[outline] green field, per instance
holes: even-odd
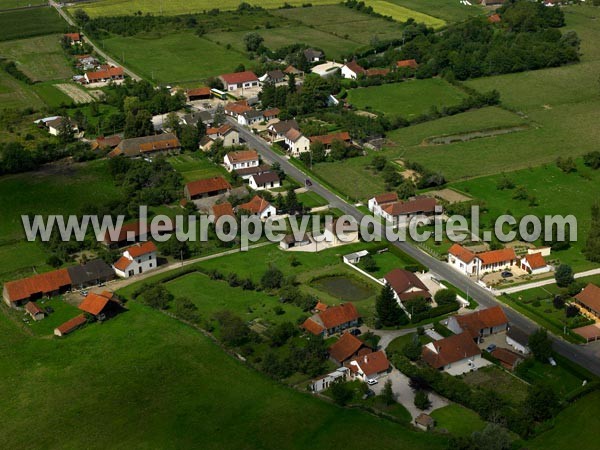
[[[407,8],[391,2],[382,0],[367,0],[365,3],[369,6],[371,6],[375,12],[387,16],[391,16],[395,21],[404,22],[410,18],[411,18],[420,23],[424,23],[428,26],[435,28],[442,28],[446,23],[444,20],[413,10]]]
[[[600,392],[597,391],[578,400],[572,405],[558,414],[554,421],[554,427],[531,440],[526,442],[526,447],[530,449],[537,449],[541,450],[552,449],[560,449],[567,448],[575,443],[579,450],[595,450],[598,446],[597,438],[592,430],[597,426],[597,418],[600,413]]]
[[[473,6],[465,6],[454,0],[386,0],[389,2],[435,17],[439,18],[448,22],[459,22],[471,16],[480,15],[485,13],[485,9],[475,2],[471,2]]]
[[[0,316],[0,350],[4,356],[0,361],[4,382],[11,386],[0,398],[0,408],[8,412],[0,426],[0,443],[3,448],[196,448],[210,449],[241,448],[283,449],[334,448],[339,444],[339,436],[353,435],[344,447],[362,449],[376,443],[378,448],[442,449],[446,438],[408,430],[404,426],[355,410],[339,408],[303,393],[286,388],[249,369],[196,330],[133,302],[128,305],[129,311],[102,324],[91,324],[64,339],[42,339],[26,336],[15,323],[10,321],[3,310]],[[30,421],[36,424],[36,432],[32,433],[22,424]]]
[[[35,36],[64,32],[68,29],[68,25],[59,15],[54,8],[47,7],[22,10],[6,11],[0,11],[0,41],[18,39]]]
[[[11,42],[0,42],[0,54],[16,63],[18,68],[34,81],[42,81],[64,79],[69,78],[74,74],[71,65],[64,52],[60,44],[61,35],[57,34],[50,35],[10,41]]]
[[[5,10],[17,8],[23,8],[31,6],[36,6],[40,5],[47,4],[47,2],[43,0],[3,0],[0,6],[0,10]]]
[[[526,399],[528,386],[525,382],[514,376],[498,366],[492,365],[481,368],[474,372],[470,372],[463,375],[463,379],[468,385],[479,387],[488,387],[493,386],[496,392],[509,401],[516,403],[522,402]]]
[[[63,92],[52,84],[50,83],[41,83],[39,84],[35,84],[32,88],[42,99],[46,105],[52,108],[57,108],[62,106],[60,105],[69,105],[74,102],[70,97]]]
[[[306,191],[308,192],[301,193],[297,195],[298,201],[302,203],[305,207],[310,208],[325,206],[329,203],[326,200],[317,194],[311,191]]]
[[[224,73],[232,72],[241,63],[249,65],[250,61],[243,55],[232,50],[228,50],[206,39],[201,38],[190,32],[175,33],[162,36],[154,36],[147,38],[139,37],[113,37],[102,41],[107,51],[114,55],[120,63],[124,55],[126,65],[136,72],[150,80],[167,83],[172,82],[198,81]]]
[[[0,70],[0,109],[21,109],[29,107],[38,108],[43,106],[44,104],[38,95],[33,91],[29,85],[17,80],[3,70]]]
[[[466,95],[442,79],[435,78],[423,80],[410,80],[400,83],[353,89],[348,92],[348,101],[358,108],[389,115],[398,115],[410,119],[428,112],[434,106],[439,109],[445,106],[452,106],[458,104]]]
[[[430,415],[436,420],[436,430],[446,430],[454,436],[463,437],[471,436],[473,432],[480,431],[485,427],[485,423],[475,412],[457,404],[452,404],[433,411]]]
[[[195,154],[184,154],[173,156],[168,158],[168,162],[172,165],[174,169],[181,173],[185,182],[216,176],[224,176],[229,179],[229,174],[224,168],[213,163],[213,162],[203,155],[193,153]]]

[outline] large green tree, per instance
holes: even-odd
[[[395,297],[395,295],[391,287],[386,284],[382,289],[376,300],[376,309],[378,318],[383,326],[396,326],[402,324],[406,319],[405,314],[400,307]]]

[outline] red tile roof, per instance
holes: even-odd
[[[501,362],[503,366],[510,370],[512,370],[523,358],[517,354],[507,349],[498,347],[490,353],[490,354]]]
[[[114,267],[122,272],[125,272],[126,270],[132,262],[133,261],[124,256],[121,256],[113,265]]]
[[[491,23],[497,23],[501,22],[501,18],[498,14],[494,14],[490,16],[489,16],[487,20]]]
[[[235,163],[251,161],[258,160],[259,158],[258,154],[256,150],[241,150],[243,151],[238,151],[227,153],[227,157],[231,163]]]
[[[155,244],[150,241],[146,241],[148,242],[140,243],[136,244],[129,247],[126,250],[132,258],[136,258],[153,252],[157,252],[158,250]]]
[[[220,217],[225,216],[230,216],[235,217],[235,215],[231,203],[227,202],[220,204],[216,204],[212,206],[213,215],[215,216],[215,221],[219,219]]]
[[[403,60],[397,61],[397,67],[400,68],[410,68],[414,69],[418,68],[418,64],[415,59],[406,59],[408,60]]]
[[[352,363],[356,363],[367,377],[386,371],[390,368],[390,364],[384,352],[382,351],[378,351],[354,358],[349,362],[344,365],[354,372],[357,372],[356,365]]]
[[[532,270],[538,269],[541,268],[546,267],[547,264],[544,258],[541,254],[542,253],[536,253],[532,254],[526,254],[525,259]]]
[[[341,363],[348,359],[357,353],[361,348],[364,344],[361,340],[349,333],[344,333],[337,342],[334,343],[329,349],[329,353],[332,358],[337,361]]]
[[[426,286],[415,274],[409,271],[397,268],[386,274],[384,278],[397,294],[401,294],[410,289],[417,289],[421,291],[429,297],[430,295]]]
[[[373,76],[386,76],[390,71],[391,70],[386,68],[382,69],[373,68],[371,69],[367,69],[366,74],[366,75],[370,77]]]
[[[227,124],[224,124],[219,127],[213,127],[207,128],[206,133],[208,135],[223,135],[232,129],[231,125]]]
[[[455,362],[481,354],[481,352],[473,340],[469,333],[464,332],[460,334],[455,335],[433,342],[428,345],[433,345],[436,351],[433,351],[425,345],[422,350],[422,357],[424,361],[432,367],[438,369]]]
[[[73,41],[80,41],[81,39],[81,34],[79,33],[67,33],[63,36]]]
[[[338,306],[331,307],[319,314],[319,317],[326,329],[334,328],[343,324],[357,320],[361,317],[360,316],[353,303],[346,303]]]
[[[72,282],[67,269],[61,269],[18,280],[8,282],[4,284],[8,297],[11,302],[15,302],[26,299],[35,294],[39,294],[46,295],[64,288],[71,286]]]
[[[87,79],[91,82],[99,80],[109,79],[117,77],[123,77],[124,73],[124,69],[121,67],[110,67],[105,69],[93,72],[86,72]]]
[[[508,324],[508,320],[504,312],[500,306],[497,306],[481,310],[468,314],[454,316],[463,330],[469,332],[473,338],[480,336],[480,330],[487,328],[491,328],[503,325]]]
[[[270,117],[275,117],[279,115],[281,111],[279,108],[272,108],[263,111],[263,115],[265,118]]]
[[[338,132],[340,133],[335,133],[324,135],[314,136],[310,137],[310,142],[320,142],[324,145],[331,145],[334,141],[339,140],[337,141],[348,142],[352,140],[348,132]]]
[[[600,288],[594,284],[590,283],[579,293],[574,297],[578,302],[590,309],[600,314]]]
[[[231,189],[231,185],[222,177],[218,176],[215,177],[197,180],[186,184],[186,187],[189,194],[192,197],[213,192],[222,191]]]
[[[319,324],[315,322],[312,318],[309,318],[305,320],[305,321],[302,325],[302,327],[311,333],[315,335],[317,335],[321,334],[324,330],[324,328]]]
[[[472,252],[459,244],[453,244],[448,251],[449,254],[454,256],[460,260],[465,263],[470,263],[474,259],[476,255]]]
[[[237,207],[241,210],[250,212],[254,214],[258,214],[262,212],[270,206],[270,203],[261,197],[256,195],[248,202],[240,205]]]
[[[82,314],[73,318],[62,324],[55,329],[56,330],[60,331],[62,335],[68,334],[73,331],[87,322],[87,320],[83,314]]]
[[[226,112],[232,113],[236,115],[240,115],[246,113],[244,112],[251,111],[253,108],[249,106],[248,102],[244,100],[240,100],[242,101],[232,102],[226,104],[225,109]]]
[[[299,140],[303,135],[300,131],[294,128],[290,128],[285,134],[285,138],[293,142],[295,142]]]
[[[84,299],[82,303],[79,305],[79,309],[95,316],[101,313],[102,311],[107,305],[110,300],[103,296],[93,293],[89,293]]]
[[[220,77],[225,83],[230,84],[239,84],[254,81],[258,82],[258,77],[251,71],[245,71],[241,72],[224,74],[220,75]]]
[[[391,192],[382,194],[379,195],[374,197],[378,205],[380,205],[393,202],[398,201],[398,194],[395,192]]]
[[[328,305],[323,303],[319,301],[318,302],[314,309],[321,312],[326,310],[328,307]]]
[[[211,94],[211,89],[208,87],[202,87],[198,88],[188,89],[185,94],[189,97],[200,96],[210,96]]]
[[[180,147],[180,141],[176,138],[172,138],[174,139],[169,139],[151,142],[147,142],[139,144],[139,151],[142,153],[178,148]]]
[[[518,260],[514,249],[510,248],[506,248],[482,253],[475,255],[481,260],[483,265],[488,265]]]
[[[366,70],[362,67],[355,61],[351,61],[351,62],[346,63],[346,67],[356,74],[362,74],[366,73]]]
[[[25,309],[29,314],[34,315],[41,313],[45,313],[44,312],[35,302],[31,301],[25,305]]]
[[[388,204],[382,207],[385,212],[393,216],[427,213],[434,213],[437,202],[436,198],[426,197],[423,197],[404,202],[400,201]]]

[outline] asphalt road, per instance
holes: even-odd
[[[511,324],[520,328],[528,333],[534,332],[539,326],[534,322],[497,300],[495,296],[445,263],[432,257],[418,248],[406,242],[393,242],[394,245],[439,276],[466,293],[484,307],[502,306]],[[229,122],[237,128],[241,136],[251,148],[255,148],[265,160],[272,163],[278,162],[287,175],[304,185],[306,179],[310,177],[289,162],[288,159],[273,151],[265,141],[239,125],[233,119],[228,118]],[[600,376],[600,357],[599,346],[594,344],[578,345],[570,343],[553,335],[554,348],[557,353],[579,364],[595,374]],[[316,180],[311,178],[312,186],[309,189],[327,200],[331,206],[338,209],[360,221],[364,215],[361,211],[338,196],[322,185]],[[379,234],[381,234],[383,226],[379,224]]]

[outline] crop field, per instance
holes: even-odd
[[[36,6],[40,5],[47,4],[47,2],[43,0],[3,0],[0,6],[0,10],[6,10],[18,8],[24,8],[30,6]]]
[[[32,86],[32,88],[42,99],[45,104],[53,108],[61,107],[61,105],[67,105],[72,104],[73,100],[61,90],[57,86],[50,83],[39,83]]]
[[[458,0],[386,0],[391,3],[441,19],[447,22],[458,22],[472,16],[485,14],[485,9],[478,4],[478,2],[473,1],[471,6],[461,4]]]
[[[380,14],[392,17],[395,21],[404,22],[411,18],[420,23],[424,23],[428,26],[435,28],[442,28],[447,23],[443,20],[399,5],[389,1],[379,0],[369,0],[365,3],[372,7],[374,11]]]
[[[438,108],[458,104],[465,97],[464,93],[443,80],[438,78],[422,80],[408,80],[404,82],[364,88],[359,88],[348,91],[348,101],[358,108],[390,115],[399,115],[409,119],[428,112],[434,106]]]
[[[15,108],[20,109],[28,107],[32,107],[36,108],[44,105],[43,101],[40,98],[31,88],[32,87],[17,80],[3,70],[0,70],[0,110],[5,109],[10,109]]]
[[[344,409],[275,383],[230,356],[201,333],[162,314],[133,302],[127,305],[128,311],[102,324],[91,324],[63,339],[47,339],[28,336],[3,311],[0,315],[0,350],[5,357],[0,362],[4,380],[12,386],[0,398],[0,408],[10,412],[0,426],[0,441],[3,448],[62,448],[167,447],[216,449],[231,448],[298,449],[310,446],[316,448],[334,448],[340,435],[356,435],[345,446],[351,449],[362,449],[376,442],[380,448],[392,448],[400,445],[417,450],[445,448],[445,438],[410,430],[406,427],[356,410]],[[21,425],[29,420],[36,423],[36,433],[31,434]],[[328,433],[323,432],[322,423],[328,423]],[[256,432],[267,427],[268,433]],[[82,427],[82,416],[87,424]]]
[[[53,35],[41,36],[25,39],[15,40],[8,42],[0,42],[0,54],[10,60],[14,61],[19,69],[25,73],[28,77],[35,81],[42,81],[64,79],[71,77],[73,73],[71,66],[60,44],[61,35],[57,34],[51,34]]]
[[[21,10],[7,11],[0,11],[0,41],[18,39],[48,34],[65,32],[68,27],[66,23],[59,15],[54,8],[46,7]]]
[[[104,44],[107,51],[116,56],[119,62],[125,57],[125,64],[133,70],[150,79],[163,83],[174,82],[197,81],[224,73],[233,72],[239,63],[250,64],[249,60],[243,55],[232,50],[228,50],[206,39],[200,38],[189,31],[146,39],[141,37],[114,37],[104,40]]]

